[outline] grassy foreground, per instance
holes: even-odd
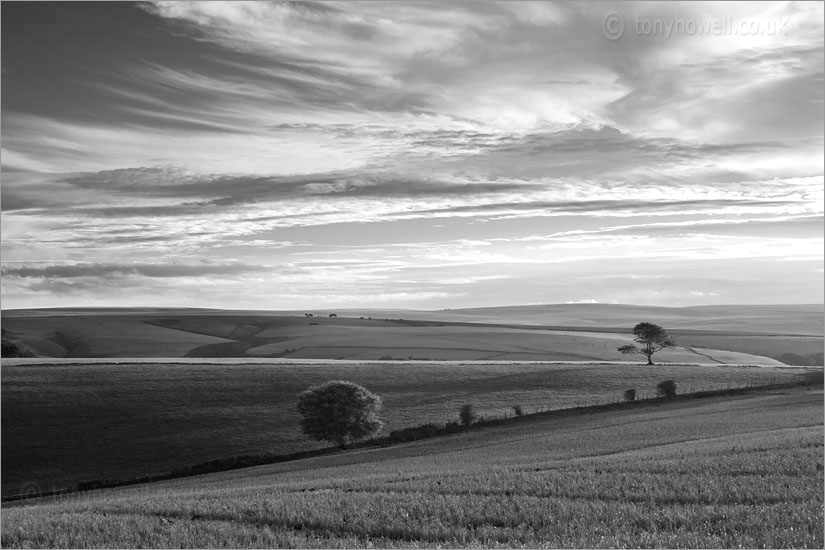
[[[382,449],[372,449],[198,477],[5,506],[2,515],[2,546],[20,547],[562,547],[823,548],[823,391],[788,390],[669,403],[660,406],[536,421]]]
[[[730,385],[738,386],[793,379],[801,370],[720,366],[672,366],[559,364],[432,364],[395,362],[379,364],[155,364],[3,365],[2,401],[2,433],[3,495],[59,490],[90,480],[123,480],[167,473],[199,463],[241,455],[284,454],[323,446],[301,436],[295,396],[307,386],[332,379],[345,379],[364,385],[384,399],[385,432],[430,422],[440,424],[457,419],[458,409],[465,403],[473,403],[479,414],[488,418],[510,413],[515,404],[530,412],[620,399],[625,389],[636,388],[640,398],[655,392],[655,384],[664,379],[676,379],[679,392]]]

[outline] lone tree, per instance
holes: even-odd
[[[617,348],[622,354],[638,354],[645,355],[648,361],[647,365],[653,365],[652,356],[655,353],[666,348],[674,347],[676,344],[670,337],[663,328],[655,324],[646,322],[638,323],[633,329],[634,341],[639,345],[629,344]]]
[[[377,416],[381,406],[381,398],[359,385],[351,382],[337,380],[310,387],[298,395],[298,409],[303,417],[300,423],[303,433],[315,439],[327,441],[346,449],[346,443],[360,440],[380,430],[384,424]]]

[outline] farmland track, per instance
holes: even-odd
[[[697,355],[704,357],[719,364],[724,364],[723,362],[716,359],[709,355],[701,353],[695,350],[694,348],[690,347],[685,347],[685,349],[686,349]]]

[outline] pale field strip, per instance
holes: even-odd
[[[551,361],[529,360],[485,360],[481,361],[463,360],[349,360],[274,358],[236,357],[220,358],[143,357],[93,358],[39,358],[4,358],[1,363],[10,366],[39,366],[84,365],[88,364],[101,365],[147,364],[222,365],[289,365],[358,366],[391,365],[466,366],[503,365],[526,366],[568,365],[609,366],[637,366],[642,364],[638,361]],[[796,370],[822,370],[824,366],[796,366],[780,364],[770,365],[763,365],[748,363],[721,363],[709,362],[657,362],[655,366],[667,367],[678,366],[714,366],[722,368],[737,367],[781,368]],[[715,351],[698,348],[693,348],[702,351]]]

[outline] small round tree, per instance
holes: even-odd
[[[379,431],[384,426],[378,416],[381,406],[381,398],[360,385],[346,381],[331,381],[308,388],[299,394],[297,407],[303,418],[300,423],[303,433],[315,439],[327,441],[345,448],[347,443],[357,441]]]
[[[638,324],[633,328],[634,340],[638,345],[630,344],[619,347],[618,351],[624,354],[638,354],[645,355],[648,361],[647,365],[653,365],[652,356],[655,353],[666,348],[674,347],[676,344],[662,327],[649,322],[643,322]]]

